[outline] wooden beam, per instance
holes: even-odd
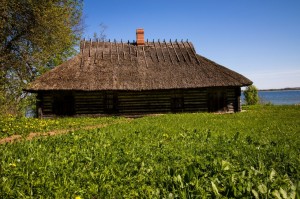
[[[112,63],[112,44],[109,39],[110,47],[110,60]]]
[[[147,68],[148,66],[146,58],[146,54],[145,51],[144,46],[142,48],[145,62],[146,66]]]
[[[124,48],[124,44],[121,38],[122,51],[124,61],[125,59],[125,53]]]
[[[92,43],[92,39],[90,39],[89,52],[89,57],[91,57],[91,49]]]
[[[132,63],[131,50],[130,44],[128,39],[128,43],[129,51],[130,60]]]
[[[184,48],[186,51],[188,55],[190,62],[192,62],[191,57],[188,51],[188,50],[185,45],[183,41],[181,41],[183,46],[184,46]]]
[[[94,63],[95,65],[97,60],[98,54],[98,49],[99,41],[100,40],[96,39],[96,47],[95,56]]]
[[[158,41],[159,45],[162,52],[162,54],[164,62],[166,61],[163,51],[162,45],[161,44],[159,39]]]
[[[116,42],[116,39],[115,42],[117,54],[118,64],[120,64],[119,50],[118,45]]]
[[[180,62],[180,58],[179,57],[173,44],[171,40],[170,41],[171,45],[176,55],[177,61]]]
[[[82,42],[82,46],[80,47],[82,47],[81,52],[81,57],[80,68],[83,66],[84,62],[84,55],[85,41],[85,37]]]
[[[170,59],[172,64],[173,64],[173,62],[170,51],[168,45],[164,39],[165,46],[166,45],[169,56]],[[171,40],[170,39],[170,41],[171,41]]]
[[[153,42],[156,54],[156,57],[159,63],[159,58],[156,46],[154,40],[153,41]]]
[[[186,57],[185,59],[184,53],[183,53],[179,43],[178,42],[176,38],[176,41],[175,41],[179,49],[179,50],[181,53],[185,62],[187,62]]]
[[[200,64],[200,62],[195,51],[194,50],[191,45],[190,42],[187,42],[190,48],[191,48],[195,58],[198,64],[199,66]]]

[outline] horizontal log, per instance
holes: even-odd
[[[86,106],[80,105],[76,105],[75,108],[78,109],[83,109],[90,108],[88,109],[95,108],[102,109],[106,106],[103,106],[102,104],[100,105],[84,105]]]
[[[75,114],[100,114],[105,112],[103,110],[99,111],[84,110],[83,112],[83,110],[77,111],[76,109]]]
[[[75,110],[104,110],[104,107],[75,107]]]
[[[46,104],[50,104],[50,105],[54,102],[52,101],[43,101],[41,102],[45,105]]]
[[[78,101],[89,100],[95,100],[104,99],[104,97],[102,96],[84,96],[86,97],[82,96],[80,97],[75,97],[74,100],[80,100]]]
[[[125,99],[127,100],[122,99],[118,99],[118,102],[121,103],[132,103],[136,102],[139,103],[154,102],[154,103],[157,102],[171,102],[171,98],[152,98],[150,99]]]
[[[86,106],[99,105],[103,105],[104,104],[103,100],[101,101],[81,101],[77,102],[79,101],[74,102],[75,106],[79,105],[77,106],[83,106],[88,105]]]
[[[134,109],[132,110],[119,110],[119,113],[127,114],[131,114],[133,113],[138,114],[145,113],[149,114],[147,113],[162,113],[171,112],[171,110],[169,109],[150,109],[152,110],[148,109],[137,109],[139,110]]]
[[[207,102],[207,99],[205,98],[192,99],[188,99],[184,98],[184,101],[187,102]]]
[[[75,107],[75,110],[103,110],[106,108],[102,107]]]
[[[185,107],[186,106],[189,105],[194,106],[201,105],[206,106],[207,104],[207,102],[184,102]]]
[[[207,91],[184,91],[183,94],[188,95],[192,94],[199,95],[206,95],[207,93]]]
[[[206,97],[207,95],[207,93],[203,94],[202,94],[196,93],[198,94],[184,94],[183,96],[188,98],[189,97]]]
[[[47,98],[43,98],[42,101],[53,101],[53,98],[51,97]]]
[[[156,106],[118,106],[118,109],[121,110],[131,110],[135,109],[136,110],[147,109],[151,110],[152,109],[171,109],[171,106],[168,106],[158,105]]]
[[[79,108],[82,107],[104,107],[104,104],[77,104],[74,106]]]
[[[103,102],[99,101],[100,102],[80,102],[76,101],[75,104],[75,106],[90,106],[97,105],[95,106],[103,105]]]
[[[120,95],[119,94],[118,99],[142,99],[140,98],[144,99],[159,98],[169,98],[172,96],[170,95]]]
[[[119,101],[118,106],[144,106],[159,105],[169,105],[172,103],[169,101],[134,101],[128,102],[128,101],[126,102],[120,102]]]
[[[102,99],[105,97],[102,95],[90,95],[88,94],[84,96],[74,96],[75,99],[100,99],[98,98]]]

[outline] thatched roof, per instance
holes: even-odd
[[[145,42],[145,45],[136,45],[136,43],[82,41],[80,51],[78,55],[51,70],[32,82],[26,90],[32,92],[51,90],[76,90],[87,91],[110,90],[144,90],[167,89],[199,88],[204,87],[241,86],[251,85],[252,83],[249,79],[231,70],[197,54],[191,42],[176,41],[172,42]]]

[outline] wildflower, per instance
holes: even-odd
[[[80,196],[76,196],[75,199],[81,199],[81,197]]]
[[[20,162],[20,159],[17,159],[17,162]]]
[[[16,167],[16,164],[14,163],[10,163],[9,166],[14,167]]]

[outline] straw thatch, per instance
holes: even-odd
[[[138,46],[134,43],[110,42],[82,41],[80,51],[78,55],[44,74],[29,85],[26,90],[32,92],[58,90],[92,91],[109,90],[133,90],[137,91],[142,90],[173,89],[233,86],[236,87],[251,85],[252,83],[249,79],[231,70],[197,54],[191,42],[174,41],[172,42],[145,42],[145,45]]]

